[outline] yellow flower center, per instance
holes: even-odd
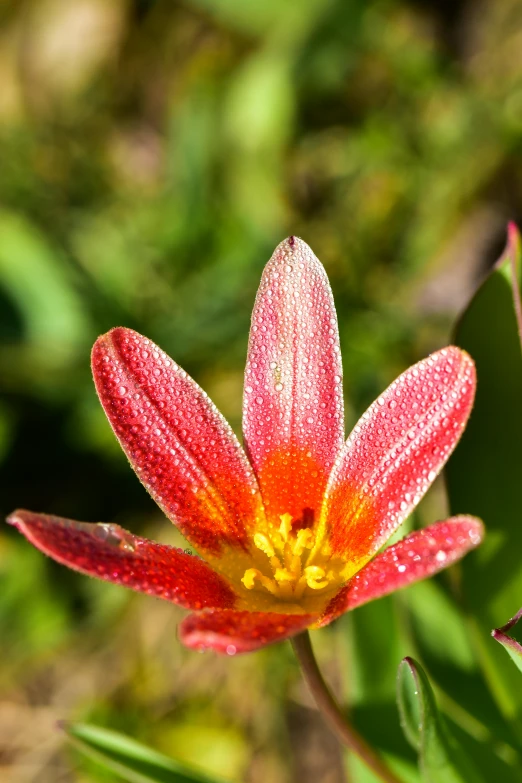
[[[241,581],[248,590],[259,589],[267,591],[277,598],[288,600],[297,600],[310,591],[317,593],[337,586],[344,581],[342,570],[345,563],[331,561],[328,545],[317,551],[315,533],[308,529],[292,530],[292,516],[287,513],[280,516],[281,523],[278,530],[273,530],[270,536],[260,533],[254,534],[254,544],[267,558],[272,577],[256,568],[247,569]]]

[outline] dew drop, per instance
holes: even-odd
[[[127,551],[135,551],[135,546],[133,536],[129,533],[121,528],[117,525],[101,523],[95,527],[95,534],[108,545]]]

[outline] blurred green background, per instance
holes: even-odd
[[[384,386],[407,366],[448,341],[453,320],[504,245],[506,220],[522,220],[522,2],[518,0],[183,0],[4,0],[0,6],[0,405],[1,516],[20,506],[90,521],[111,521],[169,543],[181,542],[130,471],[99,406],[90,375],[89,350],[97,335],[118,324],[135,328],[155,340],[203,386],[239,432],[242,380],[250,313],[261,271],[277,243],[293,232],[308,242],[328,270],[338,310],[345,376],[348,428]],[[45,559],[5,525],[0,530],[0,778],[12,783],[116,780],[62,747],[58,718],[84,719],[120,729],[173,755],[238,781],[284,783],[367,781],[346,769],[336,744],[313,711],[287,645],[229,661],[182,650],[174,630],[182,614],[177,608],[82,578]],[[380,658],[390,612],[406,602],[371,606],[357,637],[358,613],[315,635],[319,655],[340,696],[358,705],[378,704],[381,724],[367,713],[384,749],[403,744],[391,693],[399,657],[412,651],[398,644]],[[407,598],[409,612],[437,612],[442,596],[432,586]],[[445,514],[444,493],[438,485],[419,510],[422,525]],[[357,641],[369,636],[374,660],[357,661]],[[455,654],[467,666],[465,643]]]

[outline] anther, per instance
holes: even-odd
[[[314,541],[314,537],[312,531],[308,529],[302,529],[298,531],[296,543],[294,545],[294,554],[301,556],[305,548],[311,549],[313,545]]]
[[[306,583],[312,590],[321,589],[327,586],[329,582],[328,579],[324,579],[325,575],[324,569],[318,566],[309,566],[304,569],[304,575],[306,579]]]
[[[294,579],[294,575],[285,568],[280,568],[275,571],[274,576],[276,581],[280,583],[281,582],[292,582]]]
[[[247,589],[253,590],[256,577],[260,576],[258,569],[251,568],[245,571],[244,575],[241,580]]]
[[[274,548],[266,535],[257,532],[254,536],[254,545],[270,558],[274,557],[275,553]]]
[[[291,532],[292,517],[288,512],[280,516],[281,523],[279,531],[285,542],[287,542]]]

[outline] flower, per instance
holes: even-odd
[[[128,328],[115,328],[98,339],[92,351],[92,368],[98,394],[111,425],[137,475],[166,515],[176,524],[201,557],[133,535],[114,524],[90,524],[27,511],[15,511],[8,519],[42,552],[78,571],[177,603],[193,612],[180,625],[180,638],[187,647],[229,653],[246,652],[289,637],[309,627],[322,627],[348,610],[438,572],[479,544],[483,533],[480,520],[460,515],[413,533],[383,551],[379,551],[420,500],[452,452],[466,424],[474,399],[475,373],[471,358],[457,347],[444,348],[404,372],[363,415],[345,444],[341,364],[337,321],[330,286],[322,265],[303,241],[292,236],[280,244],[265,269],[253,311],[245,378],[243,420],[245,452],[219,412],[198,385],[155,344]]]

